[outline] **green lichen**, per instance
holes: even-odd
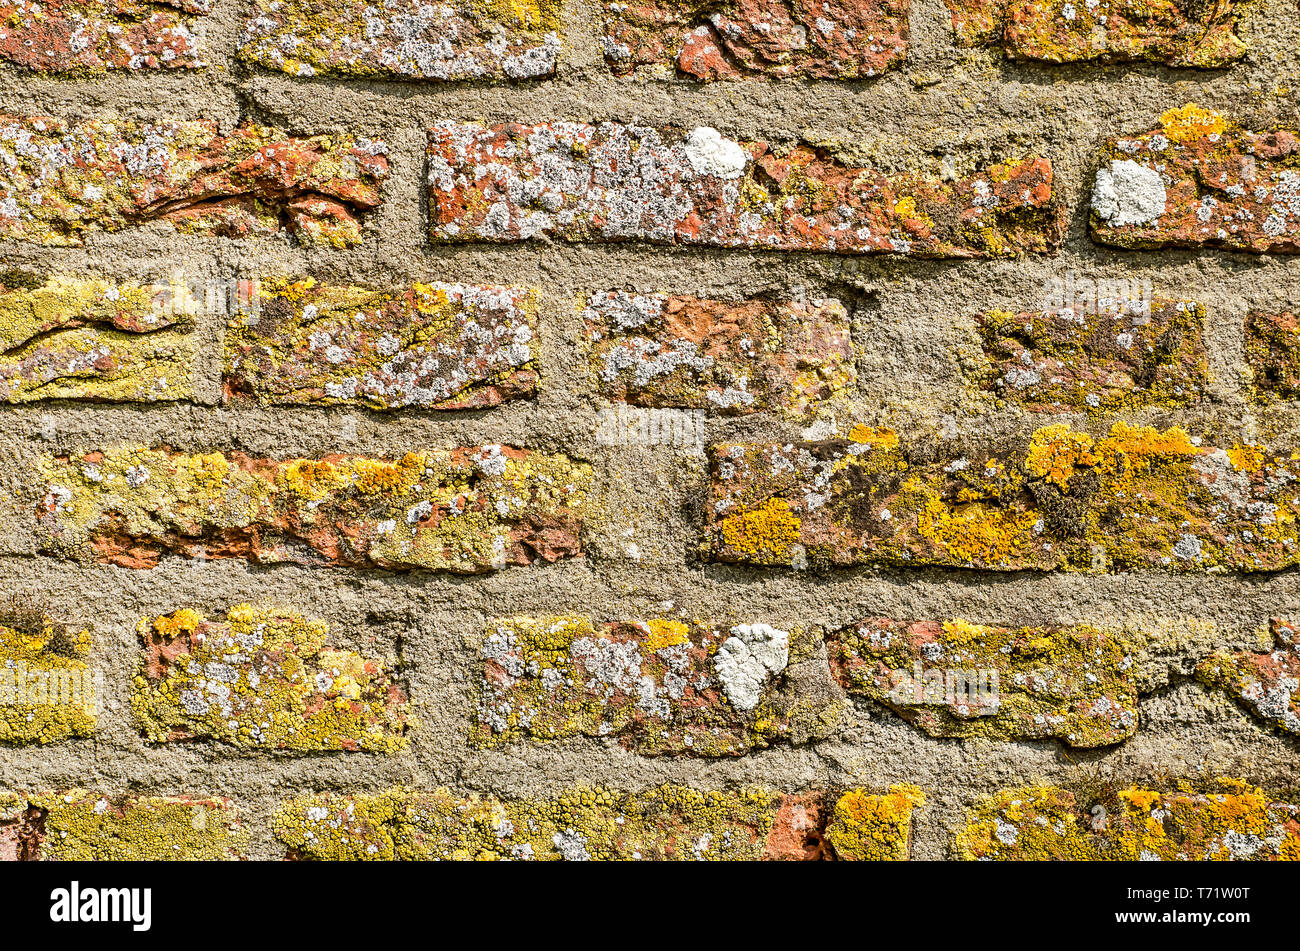
[[[41,612],[14,604],[0,611],[0,742],[11,744],[47,743],[74,737],[90,737],[96,728],[98,695],[94,675],[85,660],[90,649],[90,634],[57,624]]]
[[[1278,799],[1242,780],[1224,779],[1205,787],[1182,783],[1158,790],[1137,786],[1080,791],[1047,786],[1033,786],[1000,792],[979,802],[969,813],[967,822],[955,840],[959,858],[1028,861],[1055,860],[1300,860],[1300,806]]]
[[[374,796],[319,795],[290,800],[276,810],[272,830],[294,858],[333,860],[354,859],[394,860],[592,859],[597,860],[749,860],[761,858],[781,795],[755,786],[732,792],[706,792],[671,783],[644,793],[627,795],[600,788],[577,788],[552,799],[499,799],[492,797],[457,797],[445,789],[425,794],[398,789]]]
[[[328,629],[324,622],[304,619],[301,615],[243,604],[231,608],[224,622],[208,622],[188,608],[163,617],[142,619],[137,630],[147,649],[131,693],[131,708],[143,735],[151,742],[198,738],[215,740],[248,749],[274,749],[301,753],[332,750],[395,751],[405,747],[409,716],[404,691],[383,664],[350,651],[326,648]]]

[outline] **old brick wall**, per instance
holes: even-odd
[[[58,0],[8,6],[0,34],[0,582],[13,599],[0,616],[0,852],[10,857],[1189,857],[1296,858],[1299,854],[1299,454],[1300,252],[1300,11],[1283,0],[897,0],[362,3],[345,0]],[[60,702],[85,685],[97,703]]]

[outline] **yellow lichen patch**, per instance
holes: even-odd
[[[123,861],[224,860],[245,858],[251,836],[230,801],[217,798],[163,797],[129,797],[118,800],[79,789],[24,797],[9,796],[10,802],[45,811],[41,824],[32,830],[36,858],[72,861],[110,860]]]
[[[1240,471],[1252,473],[1257,472],[1263,466],[1265,459],[1265,454],[1258,445],[1237,443],[1232,449],[1227,450],[1227,454],[1234,467]]]
[[[835,804],[826,832],[837,858],[849,860],[884,861],[899,861],[909,859],[913,811],[924,804],[926,798],[918,787],[908,784],[894,785],[885,795],[872,795],[862,789],[851,790],[840,797]]]
[[[231,609],[224,622],[206,622],[189,608],[161,618],[141,620],[139,629],[146,651],[131,693],[131,708],[145,737],[154,742],[196,738],[216,740],[247,748],[306,752],[336,750],[394,751],[403,748],[410,719],[404,691],[384,664],[350,651],[326,648],[327,628],[323,622],[306,620],[299,615],[241,604]]]
[[[43,743],[92,735],[96,726],[99,697],[95,675],[85,661],[90,645],[89,631],[66,628],[37,611],[12,607],[0,613],[0,742],[16,744]]]
[[[1085,794],[1055,787],[1037,786],[1000,792],[975,806],[956,842],[959,856],[969,859],[1052,860],[1288,860],[1300,853],[1300,807],[1237,779],[1221,779],[1210,785],[1175,784],[1172,788],[1156,789],[1134,786]]]
[[[1220,114],[1190,103],[1181,107],[1170,109],[1161,115],[1160,124],[1165,136],[1173,142],[1181,143],[1213,135],[1219,135],[1228,129],[1228,121]]]
[[[649,633],[644,644],[646,650],[653,651],[686,643],[689,639],[690,628],[682,622],[662,619],[653,619],[645,623]]]
[[[292,857],[308,859],[603,860],[754,860],[762,857],[780,795],[755,786],[732,791],[703,791],[670,783],[635,795],[599,788],[577,788],[550,799],[504,799],[456,796],[446,789],[421,794],[399,789],[372,796],[317,796],[290,800],[276,810],[271,827]]]
[[[858,424],[853,427],[849,433],[849,439],[856,443],[891,450],[897,449],[899,445],[899,440],[896,432],[891,429],[869,427],[863,424]]]
[[[721,532],[723,540],[728,547],[751,556],[758,560],[769,560],[779,562],[788,560],[790,547],[799,540],[800,519],[793,514],[784,502],[774,498],[766,501],[753,510],[729,516],[722,521]]]
[[[1034,433],[1025,458],[1025,470],[1031,474],[1064,488],[1078,467],[1094,465],[1098,458],[1092,453],[1093,441],[1087,433],[1073,432],[1067,424],[1059,424],[1040,429]]]

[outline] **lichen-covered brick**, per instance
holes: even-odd
[[[379,410],[413,407],[450,410],[484,408],[536,393],[538,378],[534,334],[537,300],[534,292],[511,287],[420,284],[381,290],[358,286],[325,284],[308,279],[262,281],[253,307],[234,317],[225,334],[225,391],[228,399],[252,398],[263,404],[359,405]]]
[[[983,388],[1005,400],[1032,411],[1049,412],[1084,411],[1113,412],[1144,406],[1183,406],[1201,401],[1208,381],[1207,357],[1202,338],[1205,307],[1197,302],[1157,298],[1150,301],[1116,301],[1112,306],[1091,309],[1078,305],[1015,314],[997,310],[979,314],[976,320],[983,350],[990,366],[979,381]]]
[[[711,490],[705,504],[702,549],[707,560],[774,566],[884,565],[970,567],[997,570],[1060,570],[1273,571],[1300,564],[1295,483],[1300,467],[1289,457],[1273,457],[1256,445],[1238,443],[1227,449],[1202,446],[1177,427],[1164,431],[1117,422],[1103,439],[1056,424],[1035,431],[1027,447],[977,455],[927,454],[913,462],[892,431],[857,426],[847,439],[808,442],[719,444],[710,448]]]
[[[1057,63],[1092,61],[1107,63],[1145,61],[1177,67],[1223,68],[1244,57],[1246,47],[1236,32],[1238,17],[1236,0],[1216,0],[1211,4],[1192,0],[1105,0],[1086,2],[1070,0],[945,0],[960,44],[967,46],[993,46],[1012,59]]]
[[[719,626],[666,619],[595,624],[586,616],[537,618],[521,616],[494,621],[480,649],[483,677],[471,736],[476,745],[493,746],[523,737],[546,740],[572,736],[609,737],[644,755],[672,753],[705,756],[738,755],[781,739],[804,738],[838,717],[839,705],[827,691],[801,690],[808,678],[786,668],[808,659],[811,646],[800,632],[789,632],[759,622]]]
[[[906,56],[910,0],[833,0],[827,3],[804,0],[677,0],[603,0],[605,60],[614,74],[677,75],[703,81],[749,77],[778,78],[797,77],[847,79],[872,77],[901,64]]]
[[[0,57],[36,71],[57,74],[97,74],[112,70],[144,70],[198,68],[208,65],[203,57],[203,45],[196,18],[212,11],[212,0],[142,0],[128,3],[109,0],[42,0],[40,4],[11,0],[0,4]]]
[[[45,492],[36,512],[42,551],[134,568],[152,568],[164,554],[210,559],[235,557],[266,564],[331,565],[476,573],[578,555],[591,482],[591,467],[567,458],[496,445],[410,453],[397,460],[341,455],[279,461],[221,452],[194,455],[128,445],[71,457],[44,456],[40,467]]]
[[[962,620],[905,622],[881,618],[863,619],[827,636],[828,652],[834,677],[849,692],[886,705],[930,735],[944,737],[1014,739],[1060,739],[1072,747],[1089,748],[1116,744],[1137,732],[1137,691],[1132,677],[1133,659],[1130,646],[1117,636],[1084,625],[1011,629],[973,624]]]
[[[405,690],[384,663],[349,650],[327,646],[328,625],[302,616],[244,604],[231,608],[224,620],[209,621],[189,607],[167,615],[142,619],[137,629],[144,646],[143,658],[132,688],[131,707],[143,735],[152,742],[211,739],[246,748],[308,752],[337,750],[394,751],[405,746],[409,709]]]
[[[679,295],[611,291],[592,295],[584,310],[592,370],[602,396],[639,406],[713,409],[737,414],[775,409],[797,416],[853,386],[857,376],[846,308],[837,300],[780,301],[754,300],[733,303]]]
[[[563,0],[459,0],[445,4],[430,4],[412,0],[387,0],[379,5],[357,0],[257,0],[253,15],[246,20],[240,38],[239,57],[245,61],[298,76],[315,75],[433,80],[528,79],[553,75],[561,45]]]
[[[94,674],[87,663],[90,645],[90,633],[57,623],[38,610],[15,605],[0,611],[0,742],[11,744],[47,743],[74,737],[91,737],[96,727],[99,696]]]
[[[1224,779],[1211,786],[1185,783],[1170,787],[1149,788],[1138,785],[1086,794],[1054,786],[1033,786],[1006,790],[983,800],[970,810],[967,823],[956,836],[957,857],[976,860],[1177,861],[1223,860],[1292,861],[1300,859],[1300,807],[1242,781]]]
[[[3,275],[0,284],[0,401],[18,404],[50,398],[109,401],[162,401],[188,399],[192,396],[193,309],[197,304],[181,286],[177,296],[164,289],[101,280],[52,277],[43,283],[16,275]]]
[[[825,858],[895,859],[909,856],[912,811],[924,801],[916,787],[899,786],[882,795],[855,788],[839,796],[824,792],[784,795],[764,787],[746,786],[726,791],[702,791],[679,784],[667,784],[633,795],[598,787],[572,789],[552,798],[459,797],[444,788],[427,794],[398,789],[375,795],[320,795],[288,800],[275,813],[272,828],[292,859],[341,860],[515,859],[520,860],[813,860]]]
[[[431,240],[437,243],[516,242],[544,236],[579,242],[643,242],[693,246],[904,255],[926,258],[990,258],[1056,250],[1063,227],[1049,160],[1035,157],[1001,163],[951,182],[917,172],[894,174],[845,164],[821,149],[803,145],[778,150],[765,142],[734,142],[711,128],[659,129],[608,122],[596,126],[574,123],[476,125],[443,120],[428,132],[428,185]]]
[[[1166,111],[1156,129],[1137,135],[1111,139],[1103,151],[1091,198],[1091,235],[1097,243],[1130,249],[1187,248],[1205,247],[1239,252],[1291,254],[1300,252],[1300,137],[1284,127],[1262,132],[1242,130],[1219,114],[1191,105]]]
[[[388,167],[384,143],[345,135],[293,137],[267,127],[245,124],[226,137],[212,120],[142,122],[103,118],[74,123],[51,118],[0,115],[0,237],[56,246],[80,245],[88,231],[116,231],[154,221],[167,222],[179,231],[235,237],[291,232],[302,244],[344,247],[359,242],[364,215],[379,205]]]
[[[1258,394],[1284,399],[1293,399],[1300,396],[1300,320],[1293,312],[1269,313],[1253,310],[1246,317],[1244,328],[1244,347],[1247,360],[1253,372],[1255,388]]]
[[[113,861],[156,861],[235,860],[245,858],[251,837],[236,808],[229,799],[185,796],[110,797],[83,789],[32,794],[0,793],[0,860]]]
[[[1207,658],[1197,667],[1196,676],[1198,680],[1226,691],[1260,718],[1286,733],[1300,735],[1300,627],[1290,620],[1274,618],[1269,621],[1275,644],[1274,650],[1263,653],[1245,652],[1217,653]]]

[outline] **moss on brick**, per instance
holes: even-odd
[[[1050,860],[1300,860],[1300,807],[1240,780],[1223,779],[1211,784],[1180,783],[1154,789],[1139,785],[1088,792],[1049,786],[1033,786],[1003,791],[981,801],[969,811],[967,822],[957,835],[954,846],[959,858],[1027,861]]]
[[[405,690],[384,664],[355,652],[328,647],[328,625],[299,615],[243,604],[231,608],[224,621],[207,621],[191,608],[140,621],[137,631],[146,648],[131,691],[131,708],[143,735],[152,742],[208,738],[247,749],[274,749],[301,753],[336,750],[391,752],[404,748],[410,721]]]

